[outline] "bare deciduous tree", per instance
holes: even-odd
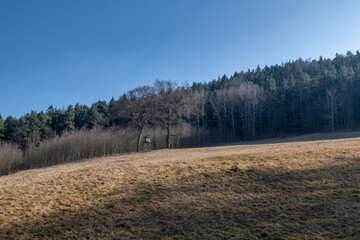
[[[212,96],[209,100],[215,115],[216,115],[218,120],[218,124],[219,128],[221,128],[226,124],[227,118],[227,107],[229,99],[227,94],[227,90],[225,89],[221,90],[216,91],[216,95]]]
[[[330,121],[331,130],[333,133],[335,128],[334,125],[334,118],[337,111],[338,103],[337,95],[337,91],[335,87],[333,87],[331,88],[326,90],[327,104],[327,106],[329,111],[329,115]]]
[[[241,111],[243,116],[244,128],[251,134],[251,138],[255,140],[256,134],[255,135],[256,126],[256,120],[258,115],[261,116],[260,112],[262,111],[262,103],[264,102],[265,98],[264,90],[257,85],[250,82],[243,82],[239,87],[238,91],[240,92],[240,98],[242,103],[242,107]]]
[[[127,122],[128,125],[138,130],[137,145],[137,151],[140,152],[141,148],[142,137],[144,129],[149,126],[150,123],[154,118],[155,113],[153,101],[154,99],[154,88],[149,86],[143,86],[129,91],[117,105],[114,109],[115,109],[116,113],[116,117],[122,122]]]
[[[185,111],[186,115],[189,120],[192,118],[195,120],[196,124],[197,130],[199,130],[201,125],[205,123],[205,108],[208,98],[208,92],[204,90],[199,90],[201,91],[196,91],[192,92],[186,96],[186,100]],[[191,124],[190,120],[189,123]]]
[[[157,99],[156,103],[158,111],[157,112],[157,121],[160,126],[167,131],[166,140],[166,144],[167,148],[171,148],[171,137],[176,137],[177,135],[174,131],[175,128],[181,124],[184,107],[186,103],[186,91],[177,86],[175,83],[169,80],[165,81],[157,80],[154,84],[157,95]]]
[[[213,112],[217,117],[220,130],[221,129],[231,128],[231,136],[233,140],[236,133],[236,119],[239,118],[245,135],[250,136],[253,140],[256,136],[256,128],[257,120],[260,122],[262,111],[262,107],[265,100],[265,94],[263,89],[257,85],[251,82],[244,82],[239,80],[233,82],[230,87],[226,89],[218,90],[214,96],[209,99]]]

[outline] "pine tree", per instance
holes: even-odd
[[[69,105],[67,110],[65,112],[65,116],[64,131],[66,131],[68,133],[74,132],[75,130],[75,125],[74,121],[75,119],[75,111],[72,105]]]
[[[4,134],[5,131],[4,122],[0,113],[0,140],[2,140],[3,139],[5,135]]]

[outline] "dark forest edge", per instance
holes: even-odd
[[[229,142],[310,133],[357,129],[360,124],[360,54],[358,50],[355,55],[349,51],[346,55],[336,54],[335,59],[304,60],[300,59],[269,67],[259,68],[222,77],[207,83],[195,83],[191,86],[179,86],[171,81],[155,81],[153,85],[139,87],[129,91],[117,100],[113,98],[109,102],[99,101],[89,106],[77,104],[66,109],[57,109],[50,106],[46,112],[31,112],[17,119],[10,116],[3,120],[0,115],[0,176],[19,170],[46,166],[93,157],[131,152],[144,150],[143,136],[149,136],[151,141],[147,148],[153,149],[202,146],[214,143]]]

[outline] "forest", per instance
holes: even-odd
[[[179,85],[169,80],[157,80],[150,86],[142,86],[129,91],[117,99],[113,98],[109,101],[97,101],[90,106],[78,104],[70,105],[66,108],[60,109],[51,106],[45,111],[28,113],[17,119],[9,115],[5,120],[0,116],[0,175],[20,170],[74,161],[87,158],[145,150],[143,140],[145,135],[151,138],[149,149],[205,146],[218,143],[240,141],[317,132],[356,130],[360,124],[360,52],[353,53],[349,51],[345,54],[336,54],[335,58],[329,59],[321,57],[317,60],[299,59],[277,65],[245,71],[236,72],[231,76],[223,76],[211,81],[189,85]]]

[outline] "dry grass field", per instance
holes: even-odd
[[[20,172],[9,176],[0,177],[0,239],[360,239],[360,137],[360,132],[332,134],[315,134],[295,138],[250,142],[244,144],[204,148],[165,150],[101,158],[46,168]]]

